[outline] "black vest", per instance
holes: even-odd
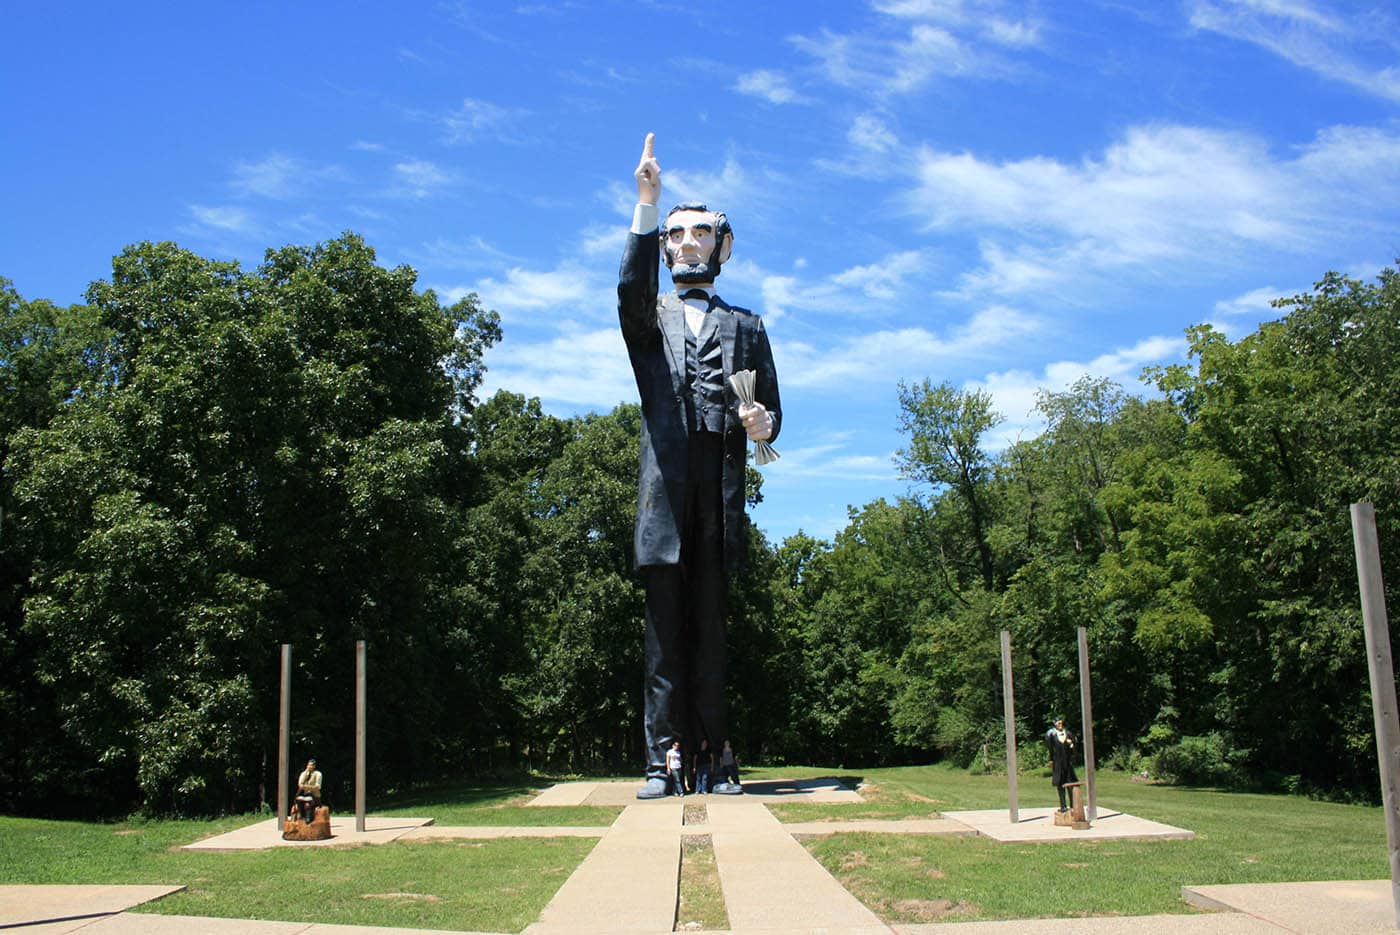
[[[726,405],[723,372],[723,357],[717,316],[710,312],[703,319],[698,335],[692,334],[689,327],[685,325],[686,353],[686,383],[688,390],[685,397],[687,427],[693,432],[702,431],[723,434]]]

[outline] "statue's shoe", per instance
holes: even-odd
[[[713,786],[710,791],[712,794],[727,795],[735,795],[744,794],[740,785],[736,783],[723,782]]]
[[[642,787],[637,790],[636,799],[657,799],[666,797],[667,793],[667,783],[665,779],[657,778],[648,778]]]

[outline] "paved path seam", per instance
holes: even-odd
[[[707,829],[711,837],[731,931],[792,930],[888,933],[890,928],[836,880],[759,801],[716,797],[707,802]]]
[[[679,881],[683,808],[680,798],[654,802],[642,802],[627,806],[583,862],[579,865],[543,910],[538,921],[524,929],[524,935],[563,935],[567,933],[664,933],[674,928]]]

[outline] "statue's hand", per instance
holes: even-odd
[[[772,416],[760,402],[752,405],[740,405],[738,411],[740,419],[751,441],[761,441],[770,438],[773,432],[773,421]]]
[[[640,203],[654,205],[658,204],[661,188],[661,170],[653,152],[654,140],[654,133],[648,133],[645,139],[643,151],[638,165],[634,173],[638,188],[638,199]]]

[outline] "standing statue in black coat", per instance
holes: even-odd
[[[728,739],[724,692],[727,575],[737,567],[743,549],[746,440],[774,440],[782,423],[778,387],[768,340],[759,315],[730,305],[714,293],[714,280],[732,250],[733,234],[726,216],[696,202],[677,205],[658,226],[660,170],[649,133],[635,174],[639,197],[622,261],[618,289],[620,323],[640,395],[642,411],[638,509],[633,549],[646,589],[644,716],[647,779],[637,798],[665,796],[665,753],[676,740],[691,754],[707,739],[712,750]],[[741,370],[755,370],[755,405],[740,407],[728,378]],[[659,295],[658,278],[661,253],[679,291]],[[713,792],[739,793],[737,784],[722,783]]]
[[[1046,741],[1049,748],[1052,767],[1052,783],[1058,792],[1061,812],[1068,810],[1064,787],[1066,783],[1073,783],[1078,781],[1073,767],[1074,735],[1066,729],[1063,718],[1057,718],[1053,727],[1046,732]]]

